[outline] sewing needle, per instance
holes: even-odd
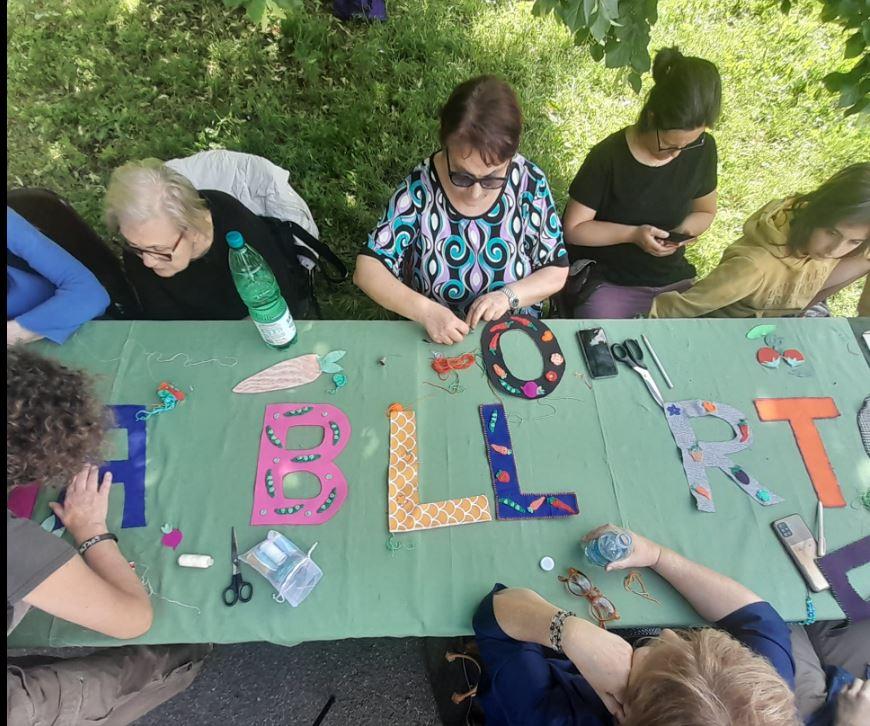
[[[674,387],[668,375],[645,334],[642,334],[641,337],[662,376],[670,389]]]
[[[818,501],[817,513],[818,523],[818,539],[817,552],[819,557],[825,556],[826,552],[826,544],[824,532],[824,522],[823,505],[821,501]]]

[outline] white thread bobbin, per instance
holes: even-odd
[[[214,560],[212,556],[208,555],[186,554],[178,555],[177,564],[182,567],[205,569],[210,567],[214,564]]]

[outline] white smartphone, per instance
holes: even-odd
[[[772,522],[772,526],[776,535],[783,545],[812,591],[817,592],[829,589],[830,585],[816,564],[817,550],[816,540],[800,515],[795,514]]]

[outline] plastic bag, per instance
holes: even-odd
[[[310,557],[317,545],[316,541],[306,553],[281,533],[270,529],[266,539],[243,554],[240,559],[263,575],[278,592],[272,595],[276,602],[282,603],[286,601],[293,607],[297,607],[310,594],[324,573]]]

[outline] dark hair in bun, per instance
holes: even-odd
[[[721,105],[721,80],[718,70],[714,64],[702,58],[685,56],[676,47],[662,49],[657,53],[653,63],[652,74],[655,82],[640,113],[638,123],[641,132],[653,129],[666,130],[689,130],[702,127],[713,127],[718,118]]]

